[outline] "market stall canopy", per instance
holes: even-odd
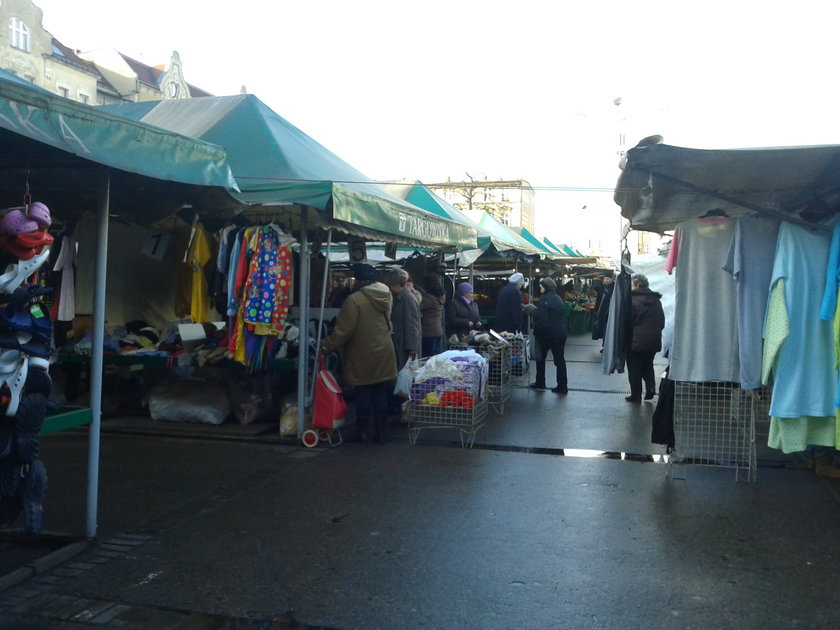
[[[273,206],[301,206],[318,209],[318,224],[372,240],[385,240],[416,245],[434,244],[451,248],[476,247],[476,232],[469,227],[428,212],[390,194],[379,184],[364,175],[277,114],[254,96],[246,95],[200,98],[101,106],[104,110],[218,144],[224,148],[240,191],[233,195],[239,203]]]
[[[478,239],[478,245],[480,249],[488,249],[491,244],[500,252],[510,250],[528,255],[539,254],[540,250],[519,235],[503,224],[490,214],[482,210],[464,210],[463,214],[485,232],[489,235]]]
[[[198,197],[214,192],[221,197],[224,189],[235,191],[236,185],[226,161],[225,151],[218,146],[120,117],[49,92],[0,69],[0,204],[6,207],[23,205],[27,184],[34,200],[39,200],[68,216],[95,209],[101,186],[103,166],[110,168],[110,211],[149,223],[170,214]]]
[[[632,228],[657,232],[673,229],[677,223],[700,216],[716,209],[733,216],[757,212],[790,221],[823,226],[840,208],[840,145],[713,150],[693,149],[655,143],[660,137],[654,137],[654,144],[643,143],[627,152],[614,194],[614,200],[621,208],[621,214],[629,220]]]
[[[557,253],[542,242],[528,230],[522,226],[518,228],[513,228],[519,235],[533,246],[540,254],[549,256],[556,257]]]

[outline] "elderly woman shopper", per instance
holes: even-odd
[[[556,373],[556,386],[550,391],[560,394],[568,394],[567,371],[564,354],[567,334],[566,307],[563,300],[556,292],[557,284],[552,278],[543,278],[540,282],[541,296],[534,315],[533,328],[537,343],[536,378],[535,382],[530,384],[531,388],[541,391],[546,390],[545,367],[548,351],[552,352]]]
[[[371,422],[373,422],[373,440],[380,443],[385,439],[390,388],[397,375],[396,359],[391,334],[392,293],[386,285],[377,281],[376,271],[371,265],[362,264],[353,266],[358,289],[344,301],[337,317],[334,332],[323,341],[322,352],[340,351],[345,382],[355,387],[356,440],[363,443],[368,442],[371,436]]]
[[[442,350],[444,332],[443,325],[443,311],[445,303],[444,293],[437,275],[430,273],[423,277],[421,284],[418,288],[421,294],[420,306],[422,345],[422,356],[427,357],[439,354]]]
[[[385,274],[384,282],[388,287],[393,297],[393,303],[391,317],[393,332],[393,340],[396,356],[398,370],[410,359],[417,358],[421,350],[421,320],[418,302],[406,285],[409,279],[408,273],[402,269],[392,269]]]
[[[641,402],[642,386],[643,380],[645,385],[644,400],[651,400],[655,395],[655,378],[653,364],[654,357],[661,348],[661,335],[666,321],[661,303],[661,294],[651,290],[646,276],[642,274],[634,274],[631,279],[632,325],[632,334],[626,357],[628,378],[632,394],[624,400],[636,403]]]
[[[447,304],[446,309],[447,330],[449,334],[466,335],[472,330],[481,328],[480,316],[478,306],[474,300],[473,286],[466,282],[461,282],[457,288],[457,295]]]
[[[524,275],[517,272],[510,276],[506,285],[499,292],[496,305],[495,319],[493,329],[499,332],[506,332],[513,333],[522,330],[523,308],[521,289],[524,283]]]

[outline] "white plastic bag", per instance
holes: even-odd
[[[394,390],[394,395],[406,398],[410,398],[410,389],[414,379],[415,374],[419,366],[416,360],[409,359],[403,367],[398,373]]]

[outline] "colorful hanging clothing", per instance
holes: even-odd
[[[257,326],[256,333],[277,335],[283,333],[289,308],[289,300],[292,256],[289,247],[281,245],[280,233],[271,226],[263,226],[257,230],[254,254],[251,259],[244,291],[243,318],[246,323]]]
[[[768,445],[788,453],[801,451],[811,445],[834,446],[836,442],[836,414],[834,399],[837,377],[834,366],[834,347],[832,324],[819,318],[821,300],[824,294],[825,276],[812,273],[814,268],[825,268],[829,252],[829,237],[789,223],[783,223],[780,229],[764,331],[765,342],[762,375],[766,383],[772,370],[773,388],[770,411],[771,421]]]
[[[204,270],[211,257],[210,242],[206,231],[200,223],[196,223],[193,238],[188,251],[187,261],[191,268],[192,279],[190,316],[193,323],[199,323],[207,321],[210,305],[208,286]]]

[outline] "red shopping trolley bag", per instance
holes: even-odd
[[[332,373],[326,369],[324,359],[319,358],[319,369],[315,380],[313,410],[313,427],[332,430],[342,426],[345,422],[347,411],[347,405],[342,395],[341,389]]]

